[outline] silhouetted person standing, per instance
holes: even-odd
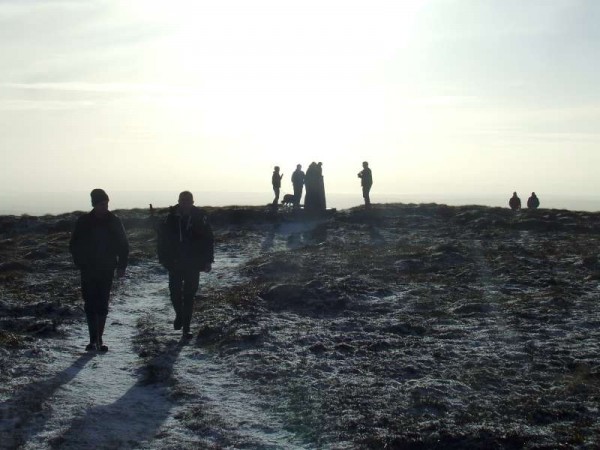
[[[200,272],[210,272],[214,261],[214,236],[205,211],[194,206],[193,194],[188,191],[182,191],[179,196],[177,205],[171,207],[168,215],[159,232],[158,249],[159,262],[169,271],[169,284],[170,298],[176,315],[173,324],[175,330],[183,329],[183,337],[190,337],[190,327],[193,311],[194,299],[198,289]]]
[[[509,204],[510,208],[514,211],[520,210],[521,208],[521,201],[516,192],[514,192],[512,197],[509,200]]]
[[[305,210],[310,211],[314,211],[318,209],[318,180],[317,165],[315,162],[311,162],[306,172],[305,177],[305,187],[306,189],[304,206]]]
[[[293,185],[294,195],[294,206],[298,207],[301,201],[303,188],[305,181],[305,174],[302,170],[301,171],[302,167],[299,163],[293,173],[291,179]]]
[[[272,184],[275,197],[273,201],[273,205],[277,206],[279,201],[281,182],[282,176],[284,175],[279,173],[280,171],[280,167],[275,165],[274,170],[272,176]]]
[[[81,272],[81,288],[89,334],[89,344],[85,347],[86,351],[98,350],[105,353],[109,348],[103,343],[103,336],[108,310],[109,300],[115,269],[118,277],[123,277],[128,263],[129,245],[122,223],[118,217],[108,210],[109,197],[103,189],[93,189],[91,195],[92,211],[78,218],[70,240],[69,248],[76,266]]]
[[[314,212],[326,210],[325,200],[324,183],[322,173],[322,163],[311,162],[306,172],[305,181],[306,192],[305,197],[305,205],[304,203],[305,210]]]
[[[368,161],[362,162],[363,170],[358,173],[358,177],[362,179],[361,180],[362,192],[366,208],[370,208],[371,205],[370,200],[370,190],[373,183],[371,170],[368,166]]]
[[[322,168],[322,162],[318,162],[316,172],[317,172],[318,192],[318,209],[324,211],[326,210],[326,200],[324,184],[324,180]]]
[[[536,209],[539,207],[540,203],[539,199],[536,195],[535,192],[532,192],[531,196],[528,198],[527,203],[527,208],[532,209]]]

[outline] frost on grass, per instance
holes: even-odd
[[[250,261],[241,270],[250,279],[246,285],[220,293],[201,315],[199,345],[213,346],[235,371],[265,397],[270,408],[285,421],[287,429],[320,446],[343,442],[365,448],[506,448],[596,445],[600,432],[597,423],[600,390],[598,290],[598,215],[554,211],[523,212],[519,217],[505,210],[473,207],[455,208],[424,205],[420,206],[376,209],[372,214],[355,211],[344,212],[322,225],[320,241],[290,235],[279,237],[286,246]]]
[[[599,261],[600,214],[551,210],[512,212],[507,209],[434,205],[376,205],[370,212],[358,208],[319,218],[305,218],[293,213],[274,214],[259,208],[212,208],[217,242],[217,260],[212,274],[203,276],[193,321],[194,339],[183,343],[171,327],[165,277],[154,260],[153,223],[140,211],[121,212],[132,241],[132,295],[152,295],[134,314],[131,341],[123,348],[133,353],[132,375],[136,393],[154,389],[165,397],[153,437],[135,445],[160,448],[176,445],[200,448],[485,448],[595,448],[599,443],[600,362]],[[51,357],[35,349],[38,342],[68,339],[70,324],[83,320],[78,297],[78,280],[65,250],[73,215],[57,217],[0,220],[2,264],[0,268],[0,351],[4,406],[25,419],[27,406],[9,391],[36,374],[28,368],[44,357],[48,374],[52,373]],[[52,410],[49,400],[42,407]]]

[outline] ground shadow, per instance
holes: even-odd
[[[274,245],[274,243],[276,232],[276,226],[273,226],[267,233],[261,244],[261,251],[266,252],[272,249]]]
[[[164,421],[169,417],[173,402],[169,398],[169,386],[172,382],[172,378],[174,365],[183,347],[190,341],[182,339],[165,349],[161,354],[151,359],[140,369],[140,378],[125,394],[112,404],[95,406],[87,410],[84,416],[72,422],[71,427],[52,443],[60,447],[75,448],[104,448],[137,447],[141,442],[153,440]]]
[[[82,355],[68,367],[51,378],[43,381],[35,381],[18,390],[14,396],[0,404],[0,439],[3,448],[15,448],[23,444],[27,437],[24,433],[31,435],[42,429],[51,415],[43,413],[44,405],[62,385],[66,384],[74,378],[96,354],[91,352]],[[25,426],[35,419],[37,420],[33,429]]]
[[[381,232],[376,226],[370,224],[369,229],[369,234],[371,241],[372,245],[382,245],[386,243],[386,241]]]

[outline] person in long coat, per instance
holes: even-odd
[[[319,209],[319,192],[318,194],[319,187],[319,183],[317,169],[317,165],[315,162],[311,162],[306,172],[305,177],[305,187],[306,191],[305,196],[305,210],[310,211],[315,211]]]
[[[322,162],[317,163],[316,178],[318,194],[318,209],[322,211],[326,211],[326,198],[324,184],[324,180],[322,168]]]

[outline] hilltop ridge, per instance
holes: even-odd
[[[600,395],[600,285],[600,213],[539,209],[514,212],[506,208],[428,204],[378,204],[370,211],[361,207],[336,211],[324,217],[306,217],[283,209],[275,214],[266,207],[207,207],[217,236],[215,273],[203,278],[193,323],[196,336],[189,351],[178,356],[193,362],[193,351],[203,351],[236,377],[229,382],[243,387],[304,446],[313,447],[366,448],[594,448],[600,435],[597,405]],[[34,379],[38,357],[27,352],[36,345],[60,346],[72,324],[82,320],[77,276],[67,251],[69,232],[78,212],[54,216],[30,217],[0,217],[0,368],[2,398],[10,400],[12,388],[19,385],[19,373]],[[134,345],[145,382],[164,387],[181,411],[175,420],[190,436],[226,447],[236,445],[242,425],[224,424],[216,408],[207,417],[188,398],[201,398],[203,380],[198,378],[195,395],[179,385],[182,375],[171,367],[168,317],[152,316],[139,323]],[[157,277],[166,277],[156,261],[153,223],[164,211],[150,218],[146,209],[115,211],[122,219],[131,241],[131,293]]]

